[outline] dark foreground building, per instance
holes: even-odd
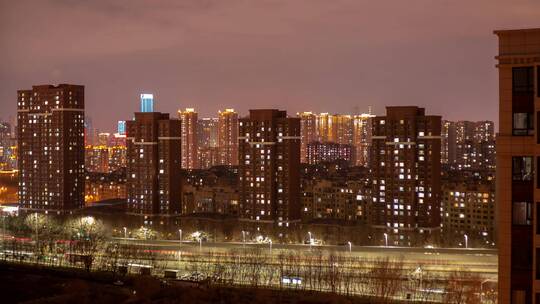
[[[403,107],[387,107],[387,115],[373,118],[372,123],[373,131],[372,135],[371,162],[372,171],[373,221],[374,228],[381,232],[390,244],[410,246],[429,238],[440,231],[441,163],[441,116],[426,116],[423,108],[412,106]]]
[[[494,31],[499,38],[499,53],[497,57],[499,74],[499,132],[497,136],[496,169],[497,167],[496,188],[499,258],[499,277],[498,281],[499,291],[499,303],[523,304],[528,303],[540,303],[540,181],[539,177],[540,167],[540,133],[540,113],[539,109],[540,99],[540,28],[536,29],[510,30]]]
[[[62,214],[83,207],[84,197],[84,86],[66,84],[44,85],[33,86],[31,90],[18,90],[18,127],[17,132],[18,136],[19,190],[18,190],[20,206],[23,211],[41,211],[47,213]]]
[[[156,112],[140,112],[135,114],[135,119],[126,122],[127,134],[127,209],[129,213],[144,216],[144,224],[154,224],[153,218],[157,216],[166,217],[180,214],[181,208],[181,125],[179,120],[170,119],[168,114]]]
[[[239,120],[239,178],[241,213],[240,217],[255,224],[258,229],[269,225],[278,229],[280,237],[286,237],[286,230],[292,224],[300,221],[300,119],[287,117],[286,111],[274,110],[250,110],[250,116]]]

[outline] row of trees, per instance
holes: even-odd
[[[374,297],[377,302],[389,303],[397,299],[407,298],[416,302],[427,302],[438,300],[448,303],[495,303],[495,293],[483,291],[481,278],[465,270],[458,270],[448,273],[430,271],[428,265],[412,265],[405,261],[386,258],[370,259],[335,253],[328,254],[314,249],[311,253],[301,255],[292,251],[281,251],[263,248],[248,248],[235,251],[215,252],[181,251],[164,252],[126,241],[114,242],[110,240],[106,228],[102,222],[91,217],[75,217],[62,220],[54,219],[42,214],[30,214],[24,218],[23,222],[5,223],[9,227],[17,224],[19,234],[30,236],[30,240],[4,239],[4,252],[32,252],[34,256],[33,261],[50,265],[83,267],[88,271],[94,270],[107,271],[117,275],[124,275],[128,272],[139,271],[141,267],[151,269],[154,274],[161,275],[165,269],[177,269],[184,274],[196,274],[208,278],[209,283],[229,285],[245,285],[255,288],[261,287],[288,288],[321,291],[350,295],[366,295]],[[151,234],[145,227],[132,232],[140,238],[148,239]]]

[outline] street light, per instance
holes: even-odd
[[[269,244],[270,254],[272,250],[272,241],[273,240],[269,239]]]
[[[124,237],[126,240],[127,242],[127,227],[123,227],[124,233]]]
[[[312,247],[312,236],[311,232],[308,231],[309,241],[310,250]]]
[[[349,241],[347,242],[349,247],[349,252],[352,252],[352,243]]]
[[[465,246],[466,250],[468,247],[468,235],[466,234],[464,234]]]
[[[182,242],[182,229],[177,230],[179,231],[179,241],[181,245]]]
[[[388,234],[386,233],[384,233],[385,242],[385,246],[388,247]]]

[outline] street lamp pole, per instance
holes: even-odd
[[[348,240],[349,252],[352,252],[352,243],[349,241]]]
[[[182,241],[182,229],[179,229],[179,242],[181,245]]]
[[[386,233],[384,233],[385,243],[385,247],[388,247],[388,234]]]
[[[312,249],[312,236],[311,232],[308,231],[309,241],[308,239],[310,250]]]
[[[468,235],[466,234],[464,234],[465,246],[466,250],[468,247]]]
[[[269,243],[269,247],[270,251],[269,249],[271,255],[272,249],[272,241],[270,238]]]

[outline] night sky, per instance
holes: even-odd
[[[139,93],[144,92],[154,93],[158,111],[175,113],[179,108],[194,107],[202,116],[215,116],[218,109],[233,107],[243,115],[251,108],[275,107],[288,110],[291,114],[301,111],[348,113],[367,111],[368,105],[373,105],[375,114],[383,114],[385,105],[418,105],[426,107],[428,114],[438,114],[447,119],[496,120],[498,99],[495,60],[497,41],[493,29],[540,27],[540,0],[349,0],[259,0],[100,1],[64,0],[52,1],[0,0],[0,120],[16,115],[16,89],[27,89],[36,84],[70,83],[86,85],[86,114],[92,117],[95,126],[104,131],[113,131],[117,120],[130,119],[139,106]]]

